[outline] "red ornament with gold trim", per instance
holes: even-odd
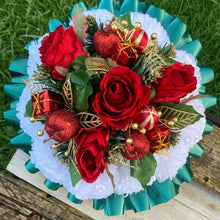
[[[57,110],[65,108],[64,107],[64,101],[62,95],[50,90],[45,90],[45,91],[40,93],[34,94],[31,97],[32,102],[33,110],[32,116],[40,117],[44,118],[51,113]]]
[[[126,149],[125,150],[122,154],[124,158],[129,160],[142,159],[150,150],[150,143],[148,139],[145,135],[141,133],[137,130],[132,130],[131,134],[129,138],[131,141],[132,139],[131,143],[125,143],[125,145],[124,145]]]
[[[160,124],[153,129],[154,130],[148,131],[146,133],[146,135],[150,141],[150,151],[153,153],[158,153],[162,150],[164,149],[168,149],[170,146],[170,130],[166,125]]]
[[[146,130],[150,130],[154,128],[158,123],[159,119],[159,116],[157,111],[154,107],[150,105],[145,105],[147,106],[142,106],[140,114],[132,121],[138,123],[140,129],[141,128],[145,128]]]
[[[76,135],[79,129],[79,125],[78,120],[76,114],[67,110],[63,109],[54,112],[49,115],[46,121],[45,128],[46,131],[50,138],[58,142],[66,142],[68,141]]]
[[[121,40],[120,42],[116,43],[115,47],[110,58],[115,61],[118,65],[126,66],[130,68],[132,68],[140,57],[143,55],[143,52],[147,45],[148,41],[148,37],[145,31],[141,29],[136,30],[132,29],[129,33],[127,37],[123,36],[122,35],[123,41]]]

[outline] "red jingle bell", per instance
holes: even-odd
[[[138,158],[138,159],[142,159],[150,150],[150,143],[147,137],[143,134],[136,130],[133,130],[131,134],[132,143],[127,143],[124,145],[126,149],[125,150],[122,154],[124,158],[130,160],[134,160]]]
[[[118,43],[120,39],[118,35],[109,28],[104,28],[106,29],[102,29],[95,32],[94,37],[93,39],[95,48],[97,52],[102,58],[106,58],[110,57],[112,52],[115,47],[116,43]]]
[[[46,121],[45,128],[46,131],[50,138],[58,142],[66,142],[68,141],[76,135],[78,130],[79,130],[79,125],[78,120],[76,114],[67,110],[63,109],[54,112],[49,115]]]
[[[146,130],[150,130],[154,128],[157,124],[159,120],[159,116],[157,111],[154,107],[150,105],[145,105],[147,106],[142,106],[140,114],[132,121],[138,123],[139,127],[141,128],[145,128]]]

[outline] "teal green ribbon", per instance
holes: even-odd
[[[55,191],[61,187],[61,185],[57,183],[55,183],[51,181],[48,179],[46,179],[44,183],[45,186],[49,189]]]
[[[33,164],[29,159],[25,164],[25,166],[27,170],[28,171],[33,174],[39,171],[40,170],[36,168],[35,165],[36,164]]]
[[[77,204],[81,204],[83,201],[76,198],[73,194],[69,193],[68,194],[67,198],[72,202]]]
[[[182,168],[178,170],[177,175],[172,180],[168,179],[161,183],[156,181],[146,189],[137,193],[134,193],[125,197],[124,195],[112,195],[105,199],[93,200],[93,208],[97,210],[104,209],[104,213],[109,216],[121,215],[126,210],[133,210],[136,212],[147,210],[154,206],[168,201],[174,197],[178,193],[180,185],[185,181],[190,182],[192,177],[192,173],[190,169],[190,159],[192,156],[197,158],[201,156],[203,152],[201,145],[197,143],[189,152],[189,156],[186,163]],[[89,9],[106,9],[116,16],[126,13],[128,11],[145,13],[156,19],[160,22],[162,26],[166,29],[171,41],[175,44],[176,49],[184,50],[192,55],[196,58],[201,52],[202,48],[200,42],[197,40],[192,41],[186,25],[181,22],[178,18],[174,18],[165,11],[147,3],[142,2],[138,2],[138,0],[122,0],[115,2],[112,0],[100,0],[97,6]],[[14,126],[18,132],[17,136],[11,139],[11,144],[20,149],[27,153],[31,150],[31,138],[20,129],[19,128],[19,122],[16,116],[16,105],[21,94],[25,86],[22,80],[27,78],[27,58],[21,57],[16,57],[9,68],[12,76],[12,81],[10,84],[6,84],[4,90],[6,95],[10,101],[10,110],[5,111],[4,116],[7,123]],[[202,86],[199,91],[204,94],[205,92],[205,85],[211,81],[214,77],[212,69],[208,67],[200,67],[200,70],[202,78]],[[53,31],[60,25],[67,27],[73,16],[76,5],[74,5],[64,23],[59,19],[54,19],[48,24],[49,32]],[[210,108],[214,106],[216,102],[216,97],[214,96],[201,98],[206,108]],[[60,184],[51,182],[50,180],[46,179],[44,185],[52,190],[57,190],[60,186]],[[27,170],[32,173],[39,171],[29,160],[25,165]],[[74,203],[80,204],[82,200],[77,199],[73,194],[69,193],[67,198]],[[212,129],[212,125],[207,122],[205,127],[204,134],[210,133]],[[85,11],[87,9],[84,2],[76,4]],[[27,50],[31,42],[25,46]],[[32,40],[37,42],[37,39]]]

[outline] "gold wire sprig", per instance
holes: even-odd
[[[82,127],[88,130],[98,127],[103,124],[100,119],[97,115],[85,112],[80,112],[82,113],[78,113],[77,115],[79,123]]]
[[[37,71],[34,71],[35,74],[33,74],[33,77],[38,79],[41,80],[49,80],[49,79],[51,76],[51,69],[45,65],[44,64],[38,65],[37,63]]]
[[[172,130],[179,130],[184,128],[191,124],[192,124],[196,121],[198,114],[175,109],[167,106],[160,106],[156,108],[158,112],[161,112],[162,114],[159,120],[162,124],[164,124]]]
[[[64,100],[68,108],[70,108],[72,111],[73,107],[73,96],[71,84],[70,77],[68,80],[67,79],[63,85],[63,94]]]

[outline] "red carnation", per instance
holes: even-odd
[[[64,68],[68,69],[69,64],[74,61],[77,57],[79,55],[87,55],[87,53],[83,51],[83,47],[76,34],[72,26],[67,28],[66,31],[62,25],[58,26],[55,31],[51,32],[48,36],[43,39],[41,43],[41,47],[39,49],[40,53],[42,56],[40,57],[43,64],[49,67],[52,71],[52,76],[54,79],[61,80],[65,77],[65,71],[57,71],[57,68],[64,69]]]
[[[153,82],[152,85],[154,87],[156,94],[151,100],[151,102],[166,102],[171,101],[175,103],[179,103],[180,99],[181,98],[185,97],[188,93],[190,93],[196,89],[197,79],[194,75],[194,67],[191,65],[184,65],[177,62],[171,66],[167,68],[163,71],[163,77],[157,80],[159,82]]]
[[[119,66],[109,71],[103,78],[100,84],[101,91],[96,94],[93,104],[94,111],[100,116],[101,121],[106,122],[110,125],[118,129],[126,129],[126,126],[134,119],[136,115],[140,112],[141,106],[149,104],[150,95],[151,91],[149,87],[141,85],[141,79],[139,75],[127,67]]]

